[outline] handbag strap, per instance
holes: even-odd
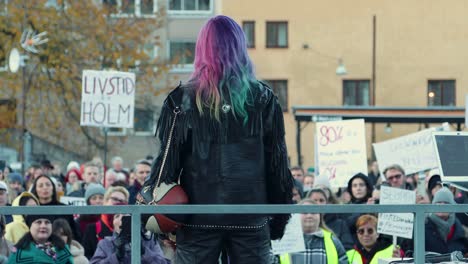
[[[177,107],[173,110],[174,116],[173,121],[171,127],[168,138],[164,153],[163,158],[159,172],[157,182],[153,189],[153,203],[156,198],[156,192],[157,188],[160,184],[161,177],[164,169],[167,158],[167,157],[172,139],[173,133],[175,126],[177,117],[180,113],[181,111],[179,107]]]

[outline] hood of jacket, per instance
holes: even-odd
[[[20,204],[19,204],[22,197],[29,197],[35,200],[38,205],[40,204],[39,200],[37,198],[34,194],[24,191],[26,192],[23,192],[14,199],[11,206],[20,206]],[[13,222],[18,222],[25,223],[23,215],[13,215]]]
[[[76,240],[72,240],[70,246],[70,251],[74,258],[75,257],[80,256],[84,256],[84,249],[82,245],[78,242]]]

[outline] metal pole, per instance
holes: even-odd
[[[140,249],[142,245],[141,244],[141,216],[140,212],[133,212],[131,216],[131,243],[132,247],[131,254],[131,263],[141,263],[141,251]],[[134,209],[138,209],[138,206],[137,208]]]
[[[25,148],[26,148],[25,144],[26,138],[25,139],[26,133],[26,124],[25,119],[26,113],[25,115],[26,109],[26,83],[25,79],[26,75],[26,67],[25,62],[23,66],[22,64],[22,100],[21,98],[22,106],[22,118],[21,125],[20,129],[21,129],[20,133],[21,137],[21,151],[20,160],[22,165],[21,167],[21,171],[22,175],[25,175],[26,167],[25,169],[26,163],[26,155]]]
[[[107,167],[107,160],[108,138],[108,129],[106,126],[104,129],[104,141],[105,139],[104,146],[104,166]]]
[[[302,162],[301,145],[301,134],[300,121],[298,120],[296,124],[297,124],[296,133],[296,142],[297,154],[298,166],[302,167]]]
[[[425,262],[425,212],[422,210],[416,210],[415,217],[414,226],[415,230],[414,245],[414,259],[416,264],[424,264]],[[416,209],[420,209],[418,208],[416,207]]]
[[[371,96],[371,105],[375,107],[376,103],[376,15],[374,15],[373,18],[373,30],[372,51],[372,79],[371,83],[372,87],[371,86],[372,91]],[[376,126],[374,122],[372,122],[371,125],[371,142],[374,143],[376,142]],[[376,159],[375,154],[376,153],[372,152],[372,159],[374,160]]]

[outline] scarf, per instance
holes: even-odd
[[[55,261],[57,257],[56,249],[55,248],[52,244],[51,242],[47,242],[43,244],[36,244],[36,248],[42,250],[45,254],[49,256]]]
[[[438,232],[441,236],[444,241],[447,242],[447,237],[449,233],[452,226],[454,225],[455,221],[455,214],[450,212],[448,220],[444,220],[433,213],[430,213],[428,217],[435,225]]]

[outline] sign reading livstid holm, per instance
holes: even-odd
[[[82,77],[82,94],[81,111],[80,126],[87,126],[123,128],[132,128],[134,123],[134,101],[136,84],[135,81],[135,74],[133,73],[114,71],[104,71],[84,70]]]

